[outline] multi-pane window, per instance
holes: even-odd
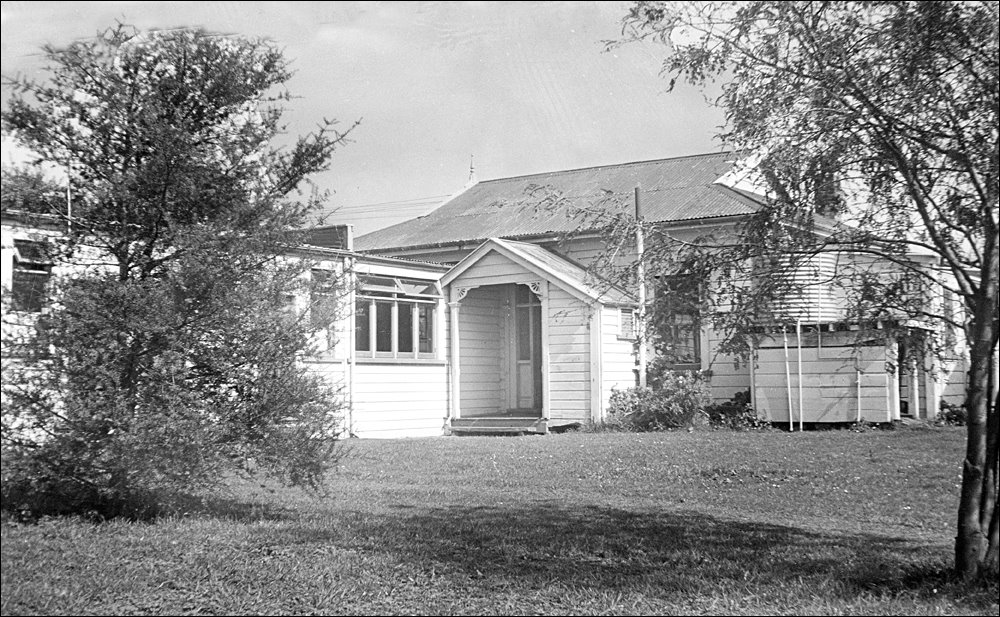
[[[674,275],[661,278],[654,315],[656,331],[656,351],[678,370],[696,370],[700,368],[701,345],[700,309],[701,291],[699,278],[693,275]]]
[[[41,312],[47,298],[46,290],[51,274],[52,265],[44,243],[24,240],[14,240],[16,251],[12,271],[11,292],[11,308],[16,311],[31,312]]]
[[[436,305],[440,295],[432,282],[413,279],[370,276],[362,278],[355,308],[355,347],[358,357],[412,359],[430,359],[436,357],[435,330]]]

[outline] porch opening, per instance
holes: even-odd
[[[459,324],[461,374],[460,379],[461,419],[489,418],[526,418],[539,419],[543,417],[542,332],[541,301],[526,284],[485,285],[471,290],[461,301]]]

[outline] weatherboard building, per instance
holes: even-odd
[[[471,432],[546,432],[605,419],[611,392],[638,384],[644,354],[637,343],[638,292],[596,278],[590,267],[607,248],[601,231],[581,228],[580,212],[602,202],[601,195],[630,193],[641,186],[644,219],[682,241],[733,228],[761,208],[762,198],[728,183],[735,161],[729,152],[579,169],[473,182],[428,214],[353,239],[350,225],[313,229],[308,244],[294,253],[312,261],[312,277],[322,280],[352,279],[346,289],[323,298],[324,285],[311,285],[317,297],[299,299],[306,308],[334,299],[343,306],[317,336],[317,350],[306,362],[340,388],[348,403],[344,431],[358,437],[416,437]],[[952,362],[925,363],[904,373],[894,369],[899,343],[875,332],[859,346],[858,327],[845,316],[843,299],[826,286],[803,283],[803,292],[787,299],[786,307],[804,326],[797,331],[771,329],[747,364],[718,353],[719,335],[692,315],[677,332],[674,370],[699,370],[708,376],[713,402],[727,401],[740,392],[749,392],[754,409],[772,422],[794,426],[817,423],[895,421],[903,415],[933,419],[940,401],[962,402],[964,366],[960,349]],[[3,223],[2,285],[16,312],[42,311],[41,291],[52,270],[35,247],[54,236],[6,212]],[[539,187],[549,187],[564,197],[558,207],[539,208],[537,200],[525,198]],[[835,274],[838,257],[819,255],[811,265],[811,276]],[[665,293],[703,293],[705,284],[673,288]]]

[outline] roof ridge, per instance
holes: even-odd
[[[480,180],[477,184],[483,184],[507,180],[513,180],[541,176],[599,169],[608,169],[618,167],[625,167],[679,160],[733,154],[736,152],[731,150],[721,152],[686,155],[617,163],[587,166],[577,168],[553,170],[545,172],[539,172],[528,174],[510,176],[506,176],[484,180]]]

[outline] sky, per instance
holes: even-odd
[[[319,188],[330,192],[327,223],[352,223],[356,236],[427,212],[469,183],[471,165],[478,180],[720,151],[715,135],[724,119],[699,90],[681,86],[670,94],[660,69],[669,49],[654,43],[631,44],[606,52],[605,42],[619,37],[627,3],[608,2],[41,2],[3,1],[0,14],[3,77],[22,75],[43,80],[41,46],[90,37],[119,22],[146,28],[199,27],[222,33],[269,39],[284,52],[296,73],[286,86],[296,97],[285,115],[292,135],[309,133],[322,118],[336,118],[344,128],[360,119],[348,145],[334,153],[329,170],[313,178]],[[5,143],[4,164],[19,159]],[[5,106],[11,91],[4,85],[2,99]]]

